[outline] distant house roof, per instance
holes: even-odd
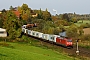
[[[13,11],[17,17],[20,17],[20,12],[18,11]]]
[[[12,9],[16,11],[18,10],[18,7],[16,7],[14,8]]]
[[[39,15],[36,13],[31,13],[32,17],[37,17]]]

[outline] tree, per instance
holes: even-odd
[[[2,14],[0,14],[0,27],[1,29],[3,25],[3,21]]]
[[[43,18],[42,14],[43,15],[41,8],[40,9],[38,14],[38,18],[41,19]]]
[[[51,17],[53,21],[54,21],[58,20],[56,16],[53,16]]]
[[[73,17],[71,18],[72,22],[76,23],[78,21],[76,17]]]
[[[49,26],[44,26],[42,30],[43,33],[47,34],[48,32]]]
[[[84,34],[84,33],[83,29],[79,29],[79,34],[80,36]]]
[[[21,14],[22,14],[22,10],[23,11],[20,6],[18,6],[18,10],[20,13]]]
[[[46,11],[43,11],[43,19],[46,20],[51,20],[51,16],[50,11],[49,13],[46,7]]]
[[[62,25],[67,26],[68,24],[69,23],[65,20],[58,20],[54,22],[56,26]]]
[[[23,4],[21,7],[21,9],[25,11],[29,9],[28,5],[27,4]]]
[[[66,33],[68,37],[74,37],[75,38],[76,37],[77,39],[78,34],[78,30],[77,26],[73,24],[74,25],[72,25],[67,29]]]
[[[8,9],[13,10],[13,6],[9,6],[11,7]]]
[[[6,20],[7,11],[4,9],[3,9],[1,14],[0,15],[0,23],[1,27],[3,27],[4,21],[5,20]]]
[[[49,26],[44,26],[42,30],[44,32],[42,33],[49,34],[53,34],[54,30],[54,28]]]
[[[6,13],[6,10],[4,9],[3,8],[2,13]]]
[[[13,39],[14,39],[20,36],[21,34],[21,25],[20,20],[18,20],[16,16],[12,11],[8,11],[6,15],[6,19],[4,21],[4,26],[3,26],[7,31],[9,35],[10,38]]]
[[[57,35],[61,32],[61,29],[59,27],[55,27],[57,28],[54,28],[54,34]]]
[[[70,21],[67,13],[63,14],[62,18],[63,20],[67,20],[69,22]]]
[[[29,8],[27,4],[23,4],[20,8],[20,6],[18,6],[18,10],[20,13],[21,14],[20,17],[21,20],[26,20],[22,22],[24,23],[26,21],[28,23],[30,23],[31,19],[31,8]]]
[[[54,27],[49,27],[49,29],[47,29],[48,31],[47,30],[48,34],[54,34]]]

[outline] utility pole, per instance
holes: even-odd
[[[77,41],[76,39],[77,50],[76,49],[76,54],[79,55],[78,43],[79,39]]]

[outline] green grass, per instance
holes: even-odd
[[[83,20],[83,22],[82,24],[82,20],[80,20],[76,23],[73,23],[79,27],[82,25],[86,24],[90,24],[90,20]],[[64,26],[65,28],[69,28],[69,26]]]
[[[87,49],[90,49],[90,41],[82,41],[84,42],[79,42],[79,46]]]
[[[90,24],[90,20],[83,20],[83,22],[82,24],[82,20],[80,20],[76,23],[74,23],[78,26],[79,26],[83,24],[86,24],[86,23]]]
[[[90,20],[83,20],[83,23],[89,23],[90,25]],[[78,23],[82,23],[82,20],[79,20]]]
[[[32,46],[28,44],[23,44],[13,43],[7,42],[9,43],[5,43],[9,46],[2,46],[1,44],[0,49],[0,60],[73,60],[75,59],[68,56],[58,52],[51,49],[45,49],[38,47]]]

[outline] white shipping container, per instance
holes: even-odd
[[[36,37],[36,31],[32,31],[32,34],[31,35]]]
[[[31,35],[32,33],[32,31],[30,30],[28,30],[28,35]]]
[[[49,40],[49,34],[42,34],[42,38],[48,40]]]
[[[49,41],[51,41],[56,42],[56,38],[60,36],[58,35],[49,35]]]
[[[54,39],[53,36],[54,35],[49,35],[49,41],[52,41]]]
[[[22,28],[26,28],[27,25],[23,25]]]
[[[56,42],[56,38],[61,36],[57,35],[53,35],[53,39],[54,37],[53,42]]]
[[[44,33],[38,32],[36,32],[36,37],[42,38],[42,34]]]

